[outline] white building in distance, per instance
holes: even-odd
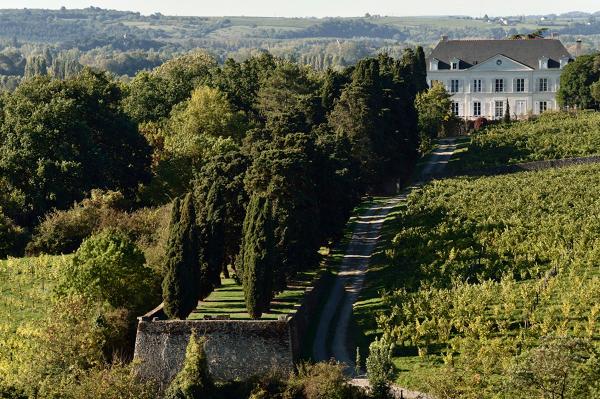
[[[475,119],[481,117],[489,119],[499,119],[504,116],[507,100],[509,104],[511,117],[515,119],[542,113],[547,110],[557,109],[556,95],[560,82],[561,70],[573,59],[559,39],[485,40],[449,40],[444,36],[427,59],[427,77],[430,87],[435,80],[441,82],[452,95],[452,110],[454,114],[466,119]]]

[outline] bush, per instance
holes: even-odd
[[[164,263],[165,248],[168,237],[168,228],[170,209],[169,205],[156,208],[142,208],[132,212],[124,212],[123,196],[117,192],[93,190],[90,198],[74,205],[70,210],[56,211],[49,214],[36,229],[31,241],[27,244],[26,253],[30,256],[35,256],[42,253],[47,254],[65,254],[75,252],[84,240],[93,234],[109,228],[119,229],[127,234],[144,252],[149,267],[161,274]]]
[[[28,399],[28,396],[22,391],[16,388],[11,386],[4,386],[0,380],[0,398],[3,399]]]
[[[541,345],[526,352],[516,359],[514,366],[511,370],[509,383],[515,393],[525,394],[529,397],[551,397],[588,398],[597,397],[600,392],[600,361],[599,354],[592,343],[584,339],[570,338],[546,338]]]
[[[390,398],[390,383],[393,377],[393,364],[391,359],[392,353],[392,345],[384,339],[378,340],[376,339],[369,347],[369,355],[366,362],[367,374],[371,388],[371,396],[375,399],[385,399]]]
[[[208,364],[204,348],[206,341],[205,337],[198,337],[196,331],[193,330],[188,343],[185,357],[182,369],[171,383],[165,395],[165,399],[209,399],[215,396],[215,387],[209,372]]]
[[[152,270],[146,267],[144,255],[125,233],[115,230],[106,230],[85,240],[75,254],[71,264],[63,273],[63,280],[60,285],[59,291],[77,293],[100,302],[106,302],[115,308],[124,307],[135,312],[139,312],[158,302],[157,287],[157,277]]]
[[[77,382],[64,387],[61,397],[72,399],[85,399],[89,398],[100,399],[155,399],[159,396],[155,385],[151,383],[142,381],[136,378],[131,366],[119,364],[114,364],[110,366],[100,366],[87,371],[78,376]]]
[[[110,191],[93,190],[90,197],[75,205],[71,209],[60,211],[56,210],[49,214],[36,229],[31,241],[27,245],[26,251],[29,256],[35,256],[42,253],[49,254],[65,254],[74,252],[80,246],[84,239],[88,237],[105,225],[120,220],[116,206],[124,201],[121,193]]]
[[[24,235],[23,229],[15,224],[11,219],[4,215],[1,206],[0,208],[0,259],[10,255],[15,256],[22,250],[22,246]]]
[[[488,120],[487,119],[483,117],[478,117],[474,122],[473,127],[476,131],[481,129],[489,124]]]
[[[326,363],[321,363],[312,364],[301,364],[298,368],[298,374],[290,378],[286,392],[286,396],[291,398],[298,397],[305,399],[343,399],[360,398],[364,396],[359,389],[348,384],[348,378],[344,373],[344,365],[332,362]]]

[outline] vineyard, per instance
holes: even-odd
[[[43,256],[35,258],[23,258],[0,261],[0,375],[9,376],[8,369],[16,364],[14,357],[21,353],[28,344],[29,338],[37,333],[37,323],[44,317],[51,304],[52,289],[61,268],[69,260],[69,256]]]
[[[396,234],[379,255],[379,284],[387,289],[380,300],[359,302],[358,307],[373,310],[373,301],[380,310],[377,320],[378,331],[396,343],[398,379],[403,385],[446,397],[488,397],[508,392],[523,359],[557,337],[569,337],[587,348],[581,356],[584,365],[578,375],[598,379],[598,359],[589,353],[597,353],[600,339],[600,165],[587,166],[482,178],[459,178],[436,181],[410,194],[392,224]],[[372,274],[367,280],[367,288],[377,284]]]
[[[563,112],[555,113],[549,112],[532,121],[514,122],[507,125],[495,125],[471,136],[470,144],[449,163],[451,171],[458,172],[523,162],[595,155],[600,154],[600,114],[590,112],[568,113]]]

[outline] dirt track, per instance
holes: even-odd
[[[313,358],[317,361],[327,360],[333,358],[348,365],[351,370],[354,366],[354,351],[350,351],[347,345],[348,328],[351,320],[353,305],[357,300],[363,285],[367,268],[373,251],[380,237],[379,233],[386,217],[398,202],[404,199],[411,189],[426,182],[442,172],[456,148],[453,139],[441,142],[431,154],[427,162],[416,179],[415,185],[400,194],[371,205],[363,214],[358,216],[352,236],[349,242],[332,289],[322,311],[313,346]],[[327,344],[327,339],[332,333],[331,348]]]

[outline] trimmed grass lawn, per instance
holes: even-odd
[[[208,317],[213,318],[227,316],[233,319],[251,319],[246,310],[243,293],[242,286],[237,284],[232,278],[223,280],[222,286],[211,293],[205,300],[200,302],[196,310],[188,316],[188,320],[199,320]],[[273,320],[283,316],[294,314],[300,306],[308,288],[312,286],[314,281],[321,271],[316,270],[299,273],[293,282],[289,284],[288,289],[276,295],[271,307],[270,312],[262,315],[261,319]]]

